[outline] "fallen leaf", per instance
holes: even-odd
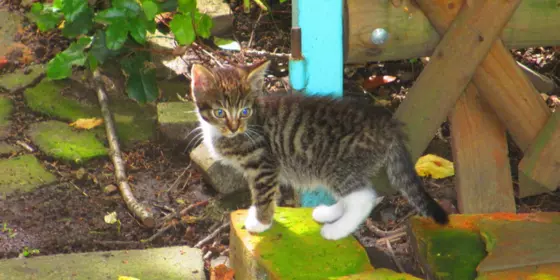
[[[382,85],[390,83],[396,80],[396,76],[387,76],[389,75],[379,76],[374,75],[367,78],[369,79],[364,80],[363,85],[362,83],[363,88],[369,91],[373,90],[377,88]]]
[[[439,179],[449,177],[454,175],[454,169],[453,162],[447,160],[438,156],[432,154],[428,154],[419,158],[415,166],[416,171],[419,176],[426,177],[430,176],[435,179]]]
[[[104,219],[105,223],[109,224],[113,224],[117,222],[117,213],[115,212],[111,212],[104,216]]]
[[[9,61],[5,58],[7,57],[2,56],[1,58],[0,56],[0,70],[4,68],[4,67],[8,65]]]
[[[212,267],[213,274],[214,272],[215,278],[217,280],[232,280],[234,279],[235,271],[232,269],[223,264],[220,264],[213,268]]]
[[[119,275],[118,280],[141,280],[139,279],[134,277],[126,276],[120,276]]]
[[[102,124],[103,122],[103,120],[99,118],[89,118],[87,119],[79,119],[74,122],[70,124],[70,126],[81,129],[88,129],[88,130],[96,127]]]

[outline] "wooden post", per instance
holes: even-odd
[[[391,1],[353,0],[346,0],[345,28],[346,54],[346,63],[363,63],[369,61],[382,61],[406,59],[430,55],[438,44],[441,37],[422,12],[418,9],[414,0],[402,0],[400,5],[393,5]],[[560,33],[558,29],[560,22],[560,8],[557,1],[525,0],[520,5],[501,32],[500,37],[508,48],[522,48],[536,46],[549,46],[560,45]],[[382,28],[387,31],[389,36],[383,44],[374,44],[371,40],[371,33],[378,28]],[[444,6],[450,9],[457,9],[462,6],[465,0],[439,0],[431,2],[437,6]]]
[[[520,197],[524,197],[540,193],[544,191],[555,191],[560,185],[560,113],[556,112],[549,119],[547,123],[536,138],[531,146],[526,152],[519,166],[520,193]],[[532,184],[534,180],[547,188],[536,193],[531,189],[522,187]]]
[[[457,16],[445,34],[434,52],[429,63],[422,72],[409,92],[407,97],[397,110],[396,117],[405,123],[408,134],[411,138],[410,145],[411,153],[414,159],[418,158],[426,148],[440,126],[444,121],[469,82],[476,68],[486,56],[491,46],[518,5],[521,0],[503,1],[494,1],[472,0],[470,5],[463,5]],[[424,0],[416,1],[422,6],[430,6],[434,1]]]
[[[455,180],[458,197],[458,208],[461,213],[466,214],[501,212],[517,212],[514,198],[506,138],[505,128],[492,110],[480,96],[477,88],[470,82],[465,92],[459,99],[450,115],[452,150],[456,174]]]
[[[473,76],[473,83],[481,90],[480,94],[494,110],[498,117],[505,125],[514,140],[522,150],[526,150],[531,144],[548,119],[550,111],[528,78],[518,66],[508,50],[504,46],[501,40],[496,40],[487,56],[478,67]],[[439,1],[418,1],[419,5],[435,28],[440,34],[444,34],[452,22],[455,15],[459,12],[459,7],[448,5]],[[521,193],[542,193],[545,189],[536,182],[525,180],[520,186]]]

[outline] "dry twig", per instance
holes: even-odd
[[[230,227],[229,221],[215,230],[210,234],[206,237],[201,240],[193,247],[198,248],[199,248],[210,241],[214,238],[222,231]]]
[[[393,260],[400,272],[405,272],[405,271],[398,259],[396,257],[391,245],[390,241],[387,238],[386,243],[387,247],[390,253]]]
[[[372,232],[379,237],[385,237],[396,234],[397,233],[403,232],[407,229],[405,228],[407,227],[403,226],[393,230],[387,231],[382,230],[375,226],[370,218],[368,218],[365,224],[368,229]]]
[[[110,148],[110,155],[114,166],[116,179],[118,183],[119,190],[128,209],[133,213],[135,217],[139,218],[143,225],[150,228],[155,227],[155,222],[152,213],[145,209],[143,205],[136,200],[129,186],[126,174],[124,162],[122,158],[117,136],[115,130],[113,118],[108,106],[108,98],[102,86],[103,84],[100,73],[97,69],[93,74],[97,84],[97,93],[102,115],[103,115],[106,131],[107,138]]]
[[[407,233],[405,232],[400,232],[395,234],[382,238],[376,240],[376,244],[379,245],[385,244],[387,240],[392,242],[397,240],[405,236],[406,236]]]
[[[17,144],[24,148],[25,149],[29,152],[33,153],[35,151],[33,147],[32,147],[28,144],[22,141],[18,140],[17,139],[16,144]]]

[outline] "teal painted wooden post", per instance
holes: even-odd
[[[289,66],[290,74],[290,82],[293,89],[312,95],[328,95],[342,98],[343,92],[343,0],[292,0],[292,55]],[[308,191],[300,193],[300,202],[302,207],[314,207],[320,204],[332,205],[335,201],[332,196],[320,188],[315,191]]]

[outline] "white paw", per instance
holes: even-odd
[[[313,211],[312,216],[314,220],[320,223],[326,223],[333,222],[339,219],[342,215],[344,210],[341,203],[340,203],[335,204],[330,206],[322,205],[317,206]]]
[[[245,227],[249,232],[258,233],[263,232],[267,230],[271,227],[272,223],[270,224],[262,224],[262,223],[258,221],[257,216],[256,208],[255,206],[251,206],[248,211],[248,215],[245,221]]]
[[[342,227],[337,223],[334,223],[330,224],[324,224],[321,230],[321,234],[325,239],[330,240],[338,240],[346,237],[353,233],[346,228]]]

